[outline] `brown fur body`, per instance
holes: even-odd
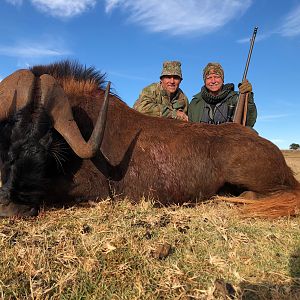
[[[90,199],[122,196],[127,196],[134,201],[139,201],[142,196],[149,197],[162,205],[190,203],[206,200],[223,191],[233,194],[238,194],[244,191],[252,191],[267,198],[249,206],[249,213],[256,211],[263,216],[278,216],[296,213],[300,204],[300,192],[299,183],[294,177],[281,152],[274,144],[258,135],[250,129],[237,124],[229,123],[216,126],[147,116],[132,109],[115,96],[111,94],[104,137],[101,147],[96,157],[84,160],[71,155],[68,162],[64,167],[64,176],[55,179],[52,190],[53,197]],[[104,92],[93,82],[70,80],[50,72],[62,85],[72,107],[75,120],[83,136],[88,140],[104,98]],[[33,69],[36,74],[46,73],[47,69]]]
[[[104,139],[101,148],[102,153],[107,157],[111,164],[107,164],[101,153],[94,159],[81,161],[80,168],[72,170],[74,174],[74,180],[77,186],[72,193],[77,197],[106,197],[112,193],[123,197],[127,196],[138,202],[142,196],[150,197],[164,205],[175,203],[180,204],[205,200],[217,194],[228,186],[231,193],[246,191],[251,191],[266,196],[285,191],[285,198],[289,190],[297,190],[299,185],[291,170],[287,165],[281,151],[269,141],[259,136],[252,130],[236,124],[230,123],[217,126],[213,125],[189,123],[169,119],[150,117],[139,113],[130,108],[116,97],[111,96]],[[74,108],[75,119],[84,134],[87,138],[91,131],[103,98],[102,94],[89,97],[86,95],[82,98],[69,94],[68,96]],[[277,204],[286,200],[277,195]],[[289,209],[288,214],[293,213],[293,209]],[[266,201],[259,201],[261,206]],[[288,205],[298,205],[293,202]]]

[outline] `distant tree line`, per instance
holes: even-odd
[[[300,149],[300,145],[296,143],[292,143],[289,147],[290,150],[299,150]]]

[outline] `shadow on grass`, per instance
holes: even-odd
[[[289,263],[290,271],[290,278],[287,279],[288,283],[286,284],[276,284],[269,282],[262,282],[257,284],[253,284],[248,282],[244,282],[240,284],[239,288],[239,292],[235,291],[230,283],[226,283],[221,280],[215,281],[215,291],[214,295],[218,297],[217,299],[228,299],[251,300],[300,300],[300,248],[299,248],[291,255]]]

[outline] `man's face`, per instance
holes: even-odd
[[[163,75],[161,79],[161,84],[164,90],[171,94],[175,93],[179,87],[180,83],[181,83],[181,79],[179,76],[173,75]]]
[[[209,72],[205,79],[205,85],[211,94],[216,95],[218,94],[221,89],[223,84],[223,80],[222,77],[213,70]]]

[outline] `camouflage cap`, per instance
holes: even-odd
[[[212,71],[220,76],[224,82],[224,71],[221,65],[222,64],[216,63],[211,62],[206,65],[206,66],[203,70],[203,77],[204,83],[208,74]]]
[[[182,79],[181,64],[181,62],[177,61],[166,61],[163,63],[163,67],[160,78],[163,76],[167,76],[171,75],[178,76]]]

